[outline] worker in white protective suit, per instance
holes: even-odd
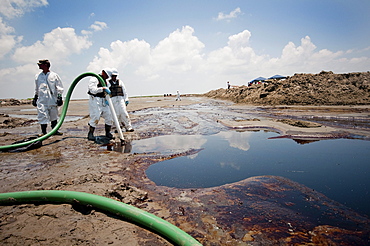
[[[37,107],[38,116],[37,116],[39,123],[41,126],[42,135],[47,134],[47,125],[50,121],[52,129],[57,125],[58,119],[58,109],[57,107],[62,105],[63,103],[62,95],[64,90],[62,82],[58,74],[54,72],[50,71],[50,64],[49,60],[39,60],[38,65],[41,72],[35,76],[35,95],[32,102],[33,106]],[[58,130],[54,135],[63,135]]]
[[[109,88],[111,92],[111,99],[119,122],[125,127],[126,131],[131,132],[135,131],[132,127],[130,118],[126,108],[129,103],[128,96],[125,86],[121,80],[117,78],[119,74],[118,73],[117,69],[113,68],[112,69],[112,77],[109,81]]]
[[[177,100],[181,101],[180,93],[177,89],[177,94],[176,101],[179,101]]]
[[[110,109],[105,97],[106,93],[110,93],[109,89],[108,87],[104,87],[96,77],[92,77],[89,82],[88,88],[89,100],[89,104],[90,120],[88,124],[89,125],[88,140],[95,141],[94,132],[96,127],[99,122],[101,116],[105,121],[105,136],[113,140],[113,135],[110,133],[113,122]],[[102,72],[98,75],[106,81],[111,77],[111,69],[106,68],[101,71]]]

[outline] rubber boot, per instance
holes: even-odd
[[[41,124],[42,135],[46,135],[47,133],[47,124]]]
[[[57,124],[57,120],[53,121],[51,123],[52,130]],[[57,132],[53,134],[56,135],[62,135],[64,134],[58,131],[55,131]]]
[[[110,131],[111,131],[111,126],[106,124],[105,125],[105,134],[107,138],[112,139],[114,138]]]
[[[95,129],[95,127],[89,126],[88,138],[87,136],[88,140],[95,141],[94,133]]]

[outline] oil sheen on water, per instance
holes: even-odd
[[[254,176],[267,175],[281,176],[305,185],[359,212],[370,216],[370,198],[369,194],[370,186],[370,141],[345,139],[322,140],[305,144],[299,143],[291,139],[267,139],[279,135],[275,133],[262,131],[256,132],[247,131],[243,132],[231,131],[224,131],[217,134],[208,136],[196,135],[179,135],[163,136],[137,141],[133,145],[132,152],[157,152],[165,154],[184,152],[190,149],[203,149],[194,155],[179,157],[154,164],[149,167],[146,172],[147,176],[158,185],[181,188],[192,188],[213,187],[235,182]]]

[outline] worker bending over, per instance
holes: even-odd
[[[88,124],[89,125],[88,140],[95,141],[94,132],[96,127],[99,122],[101,116],[105,121],[105,136],[108,138],[113,139],[113,135],[111,133],[111,127],[113,123],[109,106],[107,101],[105,97],[106,93],[110,93],[108,87],[104,87],[96,77],[92,77],[89,82],[88,88],[89,100],[89,104],[90,120]],[[105,81],[111,77],[111,69],[106,68],[101,71],[102,72],[98,75]]]

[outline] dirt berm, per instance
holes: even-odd
[[[243,103],[263,105],[361,105],[370,104],[370,72],[364,72],[341,74],[335,74],[332,72],[323,71],[318,74],[296,74],[283,80],[269,80],[260,84],[254,84],[250,86],[245,86],[233,87],[229,89],[221,89],[213,90],[205,94],[205,96],[214,98],[227,99],[237,103]]]

